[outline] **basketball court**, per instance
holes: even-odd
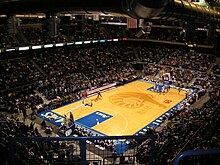
[[[69,118],[69,112],[73,113],[76,124],[104,135],[112,136],[117,135],[132,135],[140,133],[148,127],[153,125],[158,126],[161,124],[162,115],[167,112],[180,103],[185,99],[185,91],[181,90],[179,95],[177,89],[173,88],[172,87],[168,93],[158,93],[152,90],[154,84],[149,83],[144,80],[137,80],[132,82],[125,85],[114,88],[101,93],[102,97],[97,98],[97,95],[87,98],[86,101],[92,103],[92,106],[86,106],[82,104],[82,100],[72,103],[56,109],[51,111],[59,116],[64,116],[66,113]]]

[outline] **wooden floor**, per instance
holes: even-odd
[[[163,114],[185,98],[185,91],[181,91],[179,95],[177,89],[171,88],[169,92],[164,94],[160,94],[149,90],[146,90],[154,85],[140,80],[138,80],[119,87],[102,93],[102,97],[98,102],[93,101],[93,106],[82,106],[82,101],[75,102],[54,110],[52,111],[63,116],[68,112],[72,111],[75,120],[76,120],[93,113],[99,111],[112,116],[112,117],[92,127],[93,130],[100,132],[106,135],[132,135],[134,134]],[[92,100],[98,96],[94,96],[88,99]]]

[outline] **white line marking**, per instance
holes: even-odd
[[[126,125],[122,131],[116,134],[122,134],[128,127],[128,120],[121,114],[114,110],[108,108],[104,108],[111,111],[113,111],[116,115],[115,116],[119,115],[120,116],[125,120]],[[114,116],[113,115],[113,117],[114,117]]]

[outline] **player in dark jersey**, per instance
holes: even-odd
[[[97,98],[102,97],[100,90],[98,90],[98,91],[97,95],[98,93]]]

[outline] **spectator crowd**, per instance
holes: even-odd
[[[210,147],[219,147],[219,134],[217,133],[219,128],[219,121],[214,119],[219,117],[219,68],[217,64],[212,67],[215,62],[215,57],[207,54],[186,50],[181,47],[169,46],[139,45],[123,42],[117,43],[111,43],[97,44],[85,46],[68,46],[35,50],[21,51],[22,52],[15,51],[13,56],[6,52],[0,58],[0,68],[2,72],[0,74],[0,103],[5,106],[11,115],[7,115],[0,113],[1,127],[0,131],[1,137],[1,143],[7,144],[7,137],[40,137],[41,135],[33,123],[26,125],[25,121],[28,116],[27,111],[31,111],[33,115],[38,112],[58,107],[70,102],[75,101],[80,99],[82,91],[94,89],[115,82],[118,84],[123,84],[133,80],[137,77],[137,73],[133,68],[132,63],[137,61],[143,62],[144,67],[140,76],[148,76],[159,77],[162,82],[168,78],[166,76],[168,72],[169,78],[175,85],[180,86],[184,83],[189,87],[198,90],[194,95],[168,114],[163,116],[163,121],[167,120],[170,122],[161,131],[157,132],[154,128],[150,128],[145,133],[157,135],[154,164],[169,164],[186,142],[190,141],[186,147],[188,149],[206,149]],[[56,156],[61,160],[65,159],[79,161],[78,155],[74,156],[74,148],[75,144],[65,143],[59,143],[33,142],[30,147],[26,145],[17,144],[23,155],[28,155],[29,161],[34,160],[41,162],[44,158],[51,159]],[[148,143],[140,144],[137,156],[138,162],[150,156],[143,153],[148,153]],[[78,126],[74,129],[74,134],[78,136],[98,136],[86,128]],[[95,144],[112,151],[114,150],[114,141],[100,140],[92,142]],[[201,108],[190,109],[190,106],[208,93],[210,98]],[[85,29],[89,35],[85,38],[94,38],[94,30]],[[34,34],[29,39],[36,43],[43,44]],[[15,114],[22,113],[24,121],[19,121]],[[32,31],[26,30],[24,33],[30,35]],[[48,104],[43,100],[42,95],[48,100]],[[107,36],[102,35],[104,39]],[[113,27],[110,31],[114,31]],[[207,139],[211,139],[206,143]],[[56,152],[50,152],[56,150]]]

